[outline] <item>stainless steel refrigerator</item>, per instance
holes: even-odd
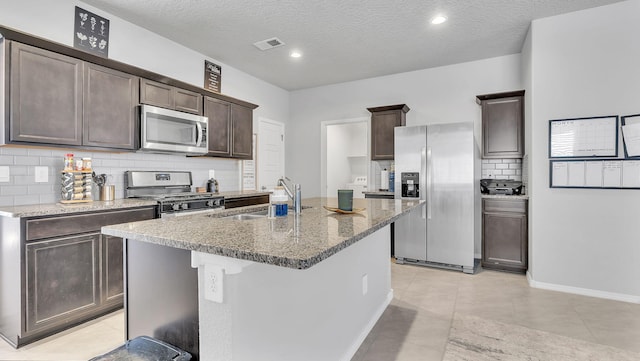
[[[395,127],[395,199],[420,199],[425,201],[425,205],[417,208],[408,215],[397,220],[394,227],[395,255],[397,263],[408,263],[459,270],[469,273],[474,273],[474,257],[480,254],[480,194],[479,190],[480,168],[479,148],[474,137],[474,123],[453,123],[423,126]]]

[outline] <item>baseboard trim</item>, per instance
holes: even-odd
[[[351,360],[373,328],[384,312],[393,299],[394,294],[391,288],[386,298],[369,322],[355,341],[349,348],[345,354],[345,357],[341,360],[347,361]]]
[[[590,289],[555,284],[536,281],[533,279],[529,271],[527,271],[526,275],[528,283],[530,287],[567,293],[599,298],[632,303],[640,304],[640,296],[636,296]]]

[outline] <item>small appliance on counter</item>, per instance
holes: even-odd
[[[207,192],[214,193],[219,193],[219,184],[217,180],[213,178],[212,178],[207,181]]]
[[[522,194],[522,182],[513,180],[505,179],[480,179],[480,184],[481,194],[498,195],[518,195]]]

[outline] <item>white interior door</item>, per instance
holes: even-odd
[[[284,124],[279,122],[263,118],[259,118],[258,131],[258,190],[269,190],[275,187],[278,179],[284,175]]]

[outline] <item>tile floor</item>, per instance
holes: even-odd
[[[462,273],[415,266],[392,264],[392,282],[395,298],[351,361],[382,361],[442,360],[455,312],[533,329],[618,348],[638,353],[640,358],[640,305],[599,299],[531,288],[523,275],[483,270],[473,276]],[[84,325],[16,350],[0,339],[0,360],[65,361],[85,360],[113,349],[123,342],[123,313],[120,311]]]

